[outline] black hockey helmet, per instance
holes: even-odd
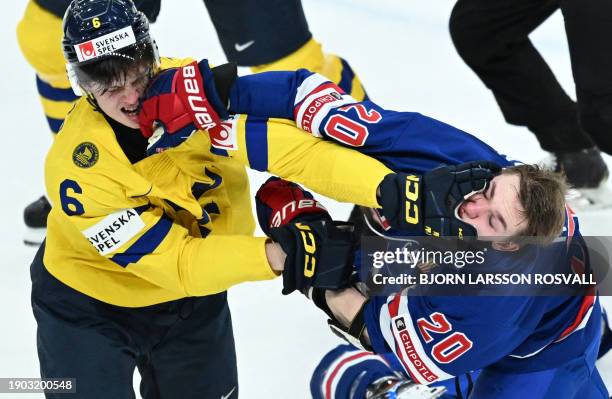
[[[103,87],[118,79],[123,79],[132,67],[149,64],[153,70],[160,64],[156,44],[149,32],[149,23],[144,13],[138,11],[131,0],[73,0],[66,11],[63,21],[63,30],[64,36],[62,42],[64,56],[67,62],[68,74],[75,91],[82,87],[87,87],[93,82]]]

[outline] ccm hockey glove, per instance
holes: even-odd
[[[287,295],[296,290],[303,291],[310,287],[315,287],[329,289],[339,289],[348,287],[353,268],[354,250],[352,225],[345,222],[337,222],[326,220],[291,223],[281,227],[270,229],[270,236],[274,241],[280,244],[287,257],[285,261],[283,273],[283,294]]]
[[[220,96],[219,91],[228,91],[236,76],[236,68],[234,64],[226,64],[212,70],[205,59],[198,63],[194,62],[182,67],[169,69],[160,72],[151,82],[141,101],[141,107],[139,115],[139,123],[142,134],[150,140],[146,154],[150,155],[178,145],[184,141],[196,130],[207,130],[211,136],[211,142],[215,139],[217,135],[223,136],[226,132],[220,122],[229,116],[227,112],[227,93],[225,103]],[[227,90],[218,90],[217,86],[228,87]]]
[[[293,183],[272,176],[256,193],[256,204],[258,219],[262,230],[276,242],[280,244],[287,257],[285,261],[283,275],[283,294],[286,295],[296,290],[303,292],[310,287],[333,289],[345,288],[349,285],[353,267],[354,250],[352,225],[344,222],[334,222],[326,210],[313,198],[312,194]]]
[[[456,210],[461,202],[472,194],[484,190],[491,179],[502,170],[498,165],[488,161],[476,161],[454,166],[442,166],[420,176],[400,173],[387,175],[380,185],[380,203],[382,207],[382,213],[392,227],[408,234],[413,235],[452,236],[462,238],[468,236],[478,236],[475,228],[457,219]]]

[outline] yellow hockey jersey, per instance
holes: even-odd
[[[190,296],[201,296],[220,292],[240,282],[275,278],[265,255],[266,238],[253,236],[254,222],[245,166],[271,173],[302,184],[315,191],[338,200],[371,207],[376,206],[376,188],[385,175],[392,172],[377,161],[355,151],[313,137],[300,130],[290,121],[235,116],[224,123],[226,136],[211,139],[206,131],[197,131],[181,145],[132,164],[123,151],[107,119],[83,97],[75,105],[47,155],[45,167],[46,188],[52,207],[48,222],[44,264],[51,274],[67,285],[87,295],[110,304],[129,307],[145,306]]]

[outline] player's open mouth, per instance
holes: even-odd
[[[138,105],[137,105],[132,108],[122,107],[121,110],[123,112],[129,116],[136,116],[138,113],[139,109]]]

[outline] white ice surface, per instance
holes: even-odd
[[[342,54],[359,74],[373,100],[390,109],[418,111],[452,124],[478,136],[502,152],[527,162],[536,162],[545,156],[534,137],[525,129],[506,124],[491,94],[458,56],[451,42],[447,26],[453,1],[441,0],[426,2],[391,0],[303,0],[311,30],[327,51]],[[43,193],[43,159],[51,141],[35,89],[34,74],[19,52],[15,37],[15,27],[26,6],[26,0],[7,2],[0,16],[0,41],[5,55],[0,67],[0,116],[3,123],[3,154],[0,158],[1,189],[0,206],[4,215],[0,228],[0,349],[0,377],[38,377],[38,367],[35,343],[35,324],[30,307],[29,263],[35,250],[22,245],[22,208]],[[319,359],[339,341],[328,332],[322,315],[297,295],[282,298],[278,281],[244,284],[229,290],[238,358],[241,398],[307,398],[310,375]],[[153,30],[163,55],[205,57],[218,64],[225,60],[203,3],[199,0],[164,0],[160,17]],[[574,90],[562,17],[558,12],[531,36],[572,98]],[[581,214],[581,229],[585,235],[610,235],[612,210]],[[331,201],[324,202],[336,217],[346,217],[351,206]],[[612,381],[612,355],[598,365],[609,385]],[[256,189],[266,176],[253,172],[251,187]],[[19,398],[41,396],[23,394]]]

